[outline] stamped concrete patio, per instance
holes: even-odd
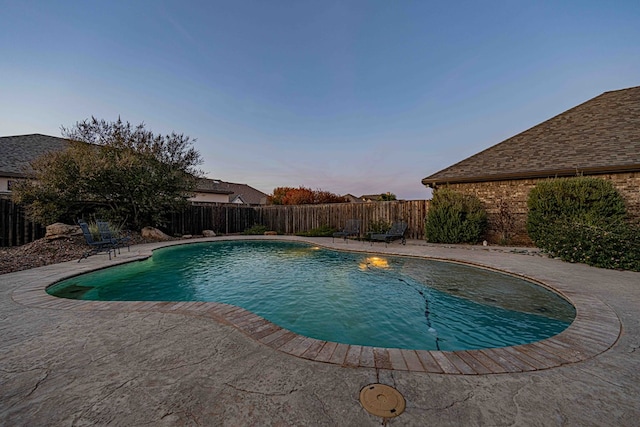
[[[240,309],[215,303],[147,303],[95,302],[64,300],[48,296],[43,289],[61,278],[145,257],[162,244],[139,245],[109,261],[105,255],[94,256],[80,263],[70,262],[0,276],[0,425],[379,425],[386,422],[364,411],[358,400],[361,388],[375,381],[393,386],[405,396],[407,407],[404,414],[386,421],[387,425],[522,425],[633,426],[640,420],[640,273],[605,270],[521,253],[504,248],[458,247],[409,242],[408,246],[335,242],[330,239],[307,239],[315,244],[342,249],[428,257],[468,262],[528,277],[560,291],[577,306],[577,318],[568,330],[558,336],[532,345],[470,352],[416,352],[343,345],[307,339],[284,330]],[[286,240],[305,240],[287,236]]]

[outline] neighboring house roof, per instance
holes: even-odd
[[[341,197],[344,197],[348,202],[353,203],[363,203],[364,201],[363,199],[355,196],[351,194],[346,194]]]
[[[385,195],[391,195],[390,191],[385,193],[380,193],[368,195],[361,195],[360,200],[364,202],[377,201],[381,201]]]
[[[233,191],[228,188],[222,181],[213,179],[203,178],[199,178],[196,187],[196,191],[204,193],[219,194],[233,194]]]
[[[377,201],[380,199],[381,195],[381,193],[377,193],[379,194],[365,195],[360,196],[360,199],[364,201]]]
[[[450,183],[478,182],[511,179],[540,178],[559,176],[573,176],[579,173],[594,174],[640,171],[640,86],[604,93],[483,151],[423,179],[422,183],[427,186]]]
[[[238,203],[240,202],[253,205],[266,204],[267,194],[264,193],[246,184],[232,183],[214,179],[202,178],[198,181],[196,189],[197,192],[220,194],[229,194],[229,201],[232,203]]]
[[[65,149],[70,142],[66,139],[38,134],[0,137],[0,176],[11,177],[24,177],[27,173],[31,171],[30,163],[37,158],[47,153]]]

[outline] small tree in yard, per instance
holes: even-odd
[[[508,201],[502,198],[497,205],[498,210],[495,219],[495,225],[500,234],[500,245],[508,245],[514,232],[515,221],[515,217]]]
[[[102,216],[138,229],[148,225],[162,225],[166,214],[185,205],[188,197],[195,188],[196,178],[200,173],[195,167],[201,163],[200,155],[192,146],[192,139],[181,134],[155,135],[142,124],[134,127],[129,122],[123,123],[120,118],[113,123],[91,117],[69,129],[62,127],[62,134],[72,142],[68,149],[41,157],[32,164],[33,174],[32,179],[21,182],[12,194],[14,201],[25,206],[29,215],[37,221],[45,224],[61,220],[73,220],[79,213],[88,208],[95,210]]]

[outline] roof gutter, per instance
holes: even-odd
[[[584,175],[598,175],[614,173],[619,173],[640,172],[640,164],[634,164],[632,165],[614,166],[579,168],[569,169],[560,169],[541,171],[535,171],[500,174],[468,177],[436,178],[426,177],[421,181],[423,185],[430,188],[434,188],[439,185],[446,184],[473,183],[503,181],[509,180],[538,179],[577,176]]]

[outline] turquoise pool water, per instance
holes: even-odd
[[[227,241],[184,245],[156,250],[149,260],[114,267],[65,280],[47,289],[51,295],[67,298],[108,301],[216,301],[240,306],[298,334],[334,342],[393,348],[436,350],[456,350],[511,346],[540,340],[557,334],[567,327],[576,315],[573,306],[553,292],[527,281],[508,275],[464,265],[420,259],[328,250],[301,243],[269,241]]]

